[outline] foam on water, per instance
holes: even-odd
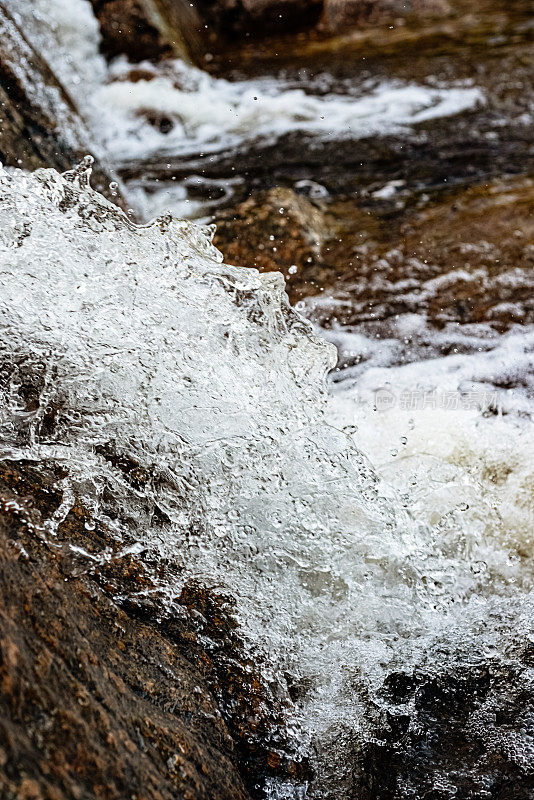
[[[206,154],[257,142],[274,142],[285,134],[300,131],[320,140],[330,136],[354,138],[398,132],[408,126],[464,111],[484,102],[483,93],[473,85],[431,86],[385,81],[362,90],[355,96],[330,89],[325,95],[320,84],[314,89],[308,80],[300,86],[282,77],[235,81],[219,79],[179,60],[154,65],[147,62],[138,65],[145,77],[130,80],[127,62],[120,58],[108,68],[98,51],[98,28],[88,0],[40,0],[36,3],[7,0],[7,7],[21,24],[25,34],[50,63],[57,75],[67,86],[93,132],[97,144],[117,166],[126,161],[142,158]],[[164,199],[174,213],[199,214],[201,208],[183,200],[180,190],[165,190]],[[149,214],[158,214],[163,200],[160,192],[150,196],[137,187],[138,208]],[[162,117],[167,121],[164,133],[157,124]]]
[[[421,419],[419,436],[406,443],[414,459],[395,480],[382,465],[384,443],[404,430],[402,419],[361,416],[362,435],[353,432],[354,406],[346,399],[330,399],[324,381],[336,354],[286,302],[282,276],[224,266],[205,229],[165,217],[140,228],[86,185],[86,170],[62,178],[53,171],[1,173],[0,180],[0,361],[2,377],[1,456],[14,459],[61,460],[70,472],[64,480],[65,502],[76,496],[127,545],[138,544],[150,558],[170,557],[182,563],[184,581],[190,575],[233,594],[244,634],[268,678],[282,697],[289,697],[287,681],[307,688],[287,719],[288,734],[313,761],[320,780],[310,796],[349,798],[354,789],[349,754],[375,734],[368,713],[390,671],[441,667],[487,659],[509,660],[515,643],[531,635],[531,563],[517,543],[525,530],[525,494],[533,479],[527,456],[510,459],[495,441],[525,441],[525,421],[500,419],[495,427],[472,411],[462,418],[464,433],[448,440],[441,420],[437,446],[425,439],[433,422]],[[135,492],[96,447],[106,445],[139,462],[153,476],[149,486]],[[28,412],[18,393],[22,370],[43,377],[39,408]],[[485,469],[504,461],[506,518],[496,495],[480,489]],[[273,786],[273,797],[302,796],[303,788]],[[40,424],[49,407],[57,409],[54,431]],[[357,446],[360,438],[377,471]],[[166,589],[178,597],[181,582]]]
[[[117,78],[99,88],[94,98],[94,109],[108,112],[108,127],[104,134],[107,148],[118,160],[151,156],[155,153],[186,154],[219,150],[259,139],[273,142],[283,134],[299,131],[329,138],[334,130],[336,136],[355,138],[398,131],[404,126],[457,113],[472,107],[483,100],[481,92],[473,87],[434,88],[384,82],[360,97],[336,94],[314,95],[301,88],[293,88],[281,79],[260,78],[253,80],[231,81],[215,78],[192,66],[176,61],[160,67],[144,64],[148,78],[129,82],[124,64],[117,63],[111,73]],[[172,121],[174,128],[165,135],[145,121],[147,115],[164,116]]]

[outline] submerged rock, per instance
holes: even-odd
[[[367,201],[367,211],[356,208],[352,201],[341,202],[336,209],[341,230],[327,254],[332,264],[345,263],[345,271],[340,280],[332,269],[332,282],[328,291],[341,301],[335,316],[345,325],[372,324],[376,326],[401,314],[416,313],[438,329],[448,324],[463,325],[482,322],[501,334],[517,324],[531,324],[534,320],[532,260],[534,185],[530,178],[493,181],[489,184],[451,191],[442,197],[431,198],[422,193],[415,204],[401,181],[397,187],[390,184],[374,192]],[[327,308],[318,311],[323,322],[328,325]]]
[[[432,198],[422,193],[414,197],[403,180],[376,186],[358,198],[325,197],[315,201],[282,187],[254,194],[238,206],[218,212],[215,242],[228,260],[237,264],[252,264],[262,271],[281,271],[286,278],[288,295],[294,301],[306,298],[307,313],[327,329],[338,322],[353,329],[357,327],[388,337],[399,315],[416,313],[429,329],[439,330],[454,324],[459,335],[462,325],[483,324],[502,334],[519,324],[531,324],[534,318],[532,265],[534,257],[533,240],[534,184],[529,177],[452,190]]]
[[[391,673],[384,684],[383,693],[392,706],[384,716],[376,741],[367,748],[362,760],[362,780],[358,795],[362,798],[409,798],[416,797],[478,799],[485,796],[494,800],[528,800],[534,791],[534,775],[532,771],[534,695],[532,680],[533,650],[529,644],[519,656],[519,663],[507,665],[489,662],[435,674]]]

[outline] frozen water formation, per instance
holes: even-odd
[[[410,512],[411,499],[379,478],[353,442],[354,434],[329,423],[325,376],[334,362],[334,348],[315,336],[309,323],[287,304],[282,276],[226,266],[210,241],[211,230],[165,217],[141,227],[90,188],[88,163],[69,173],[2,171],[0,177],[0,284],[1,456],[8,459],[55,460],[66,464],[65,498],[77,496],[123,540],[154,557],[173,557],[183,566],[183,575],[232,591],[245,636],[270,681],[287,695],[286,676],[307,688],[287,719],[289,733],[314,760],[319,775],[334,771],[332,741],[339,759],[330,789],[339,800],[348,792],[342,765],[345,744],[373,735],[364,709],[393,668],[409,670],[438,658],[460,663],[467,649],[471,659],[509,658],[513,639],[528,635],[530,574],[526,561],[510,555],[497,511],[474,492],[475,511],[464,524],[464,506],[438,513],[438,521]],[[137,460],[152,475],[148,485],[134,491],[117,468],[98,453],[104,445]],[[39,406],[29,411],[18,394],[22,372],[39,376]],[[272,787],[272,797],[298,796],[296,787]],[[55,425],[41,424],[52,407]],[[122,513],[108,513],[111,496]],[[177,596],[181,585],[166,588]]]

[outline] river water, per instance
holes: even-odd
[[[67,460],[69,490],[142,554],[179,560],[184,573],[232,593],[247,644],[285,710],[285,735],[294,758],[310,760],[314,778],[303,782],[269,778],[262,788],[271,799],[368,797],[505,798],[510,773],[528,798],[534,769],[534,715],[532,711],[532,538],[534,530],[533,325],[522,293],[530,279],[517,262],[498,274],[497,288],[511,285],[518,311],[505,326],[492,324],[498,317],[434,324],[428,300],[459,275],[480,283],[495,277],[487,265],[472,278],[465,263],[473,247],[495,261],[492,243],[460,241],[464,260],[420,281],[371,266],[365,282],[404,300],[403,308],[371,318],[357,307],[363,288],[354,274],[303,294],[298,313],[288,308],[280,275],[224,266],[206,227],[165,217],[140,227],[87,190],[83,171],[72,180],[4,171],[2,178],[2,347],[5,358],[24,350],[48,368],[47,401],[67,409],[60,432],[43,441],[35,434],[39,412],[23,416],[8,391],[2,416],[4,457]],[[210,221],[217,207],[230,206],[253,189],[311,180],[332,214],[342,208],[349,229],[356,194],[387,221],[424,196],[443,201],[443,172],[458,188],[503,177],[512,182],[497,198],[524,191],[533,155],[527,136],[533,105],[517,64],[515,85],[501,88],[494,60],[467,70],[468,52],[435,49],[406,65],[394,40],[385,59],[375,53],[363,69],[359,41],[340,39],[335,49],[303,42],[276,62],[266,54],[214,56],[209,73],[179,61],[152,65],[105,64],[98,52],[98,29],[86,0],[7,4],[74,97],[98,146],[120,172],[136,216],[151,218],[167,209],[176,217]],[[94,448],[110,441],[153,472],[153,484],[135,497]],[[383,752],[413,768],[398,767],[395,788],[370,789],[365,778]],[[532,27],[519,12],[501,35],[513,39],[520,63]],[[471,164],[458,156],[467,132],[476,130]],[[103,488],[111,486],[122,515],[112,514]],[[425,710],[427,692],[440,699]],[[398,258],[388,241],[388,265]]]

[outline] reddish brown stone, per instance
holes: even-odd
[[[3,462],[0,466],[0,779],[0,797],[65,800],[78,797],[165,800],[181,797],[191,800],[245,800],[249,796],[243,781],[254,787],[265,773],[302,774],[303,768],[288,759],[277,740],[277,709],[254,664],[245,656],[229,599],[190,583],[172,608],[158,592],[154,564],[149,571],[134,555],[120,555],[121,547],[104,527],[92,522],[85,508],[76,502],[49,544],[43,525],[63,500],[57,481],[66,474],[58,466]],[[144,473],[130,460],[111,451],[103,455],[139,487]],[[81,556],[72,544],[94,557]]]
[[[327,32],[340,32],[348,27],[382,23],[411,15],[422,18],[432,16],[444,15],[450,11],[450,6],[447,0],[324,0],[324,6],[319,28]]]
[[[87,797],[108,798],[140,797],[160,800],[181,797],[197,798],[216,797],[244,800],[248,796],[238,772],[232,739],[220,715],[195,650],[169,640],[151,623],[120,609],[105,590],[88,575],[87,563],[77,578],[67,543],[61,548],[47,545],[39,508],[52,511],[60,497],[52,487],[46,498],[45,485],[53,486],[53,475],[29,467],[4,465],[0,478],[0,701],[0,747],[4,757],[0,773],[0,797],[55,798]],[[83,527],[87,516],[80,508],[73,510],[58,539],[66,535],[88,540],[93,535]],[[129,582],[133,564],[128,558],[110,564],[110,584]],[[99,551],[104,543],[105,533],[97,531],[92,542],[86,542],[88,550]],[[142,585],[150,580],[137,572]]]
[[[299,282],[303,274],[309,280],[317,264],[321,262],[322,247],[328,232],[324,216],[320,208],[304,197],[282,186],[253,195],[235,208],[223,212],[216,218],[217,228],[213,243],[223,252],[226,262],[241,266],[255,267],[261,271],[281,271],[293,284]]]

